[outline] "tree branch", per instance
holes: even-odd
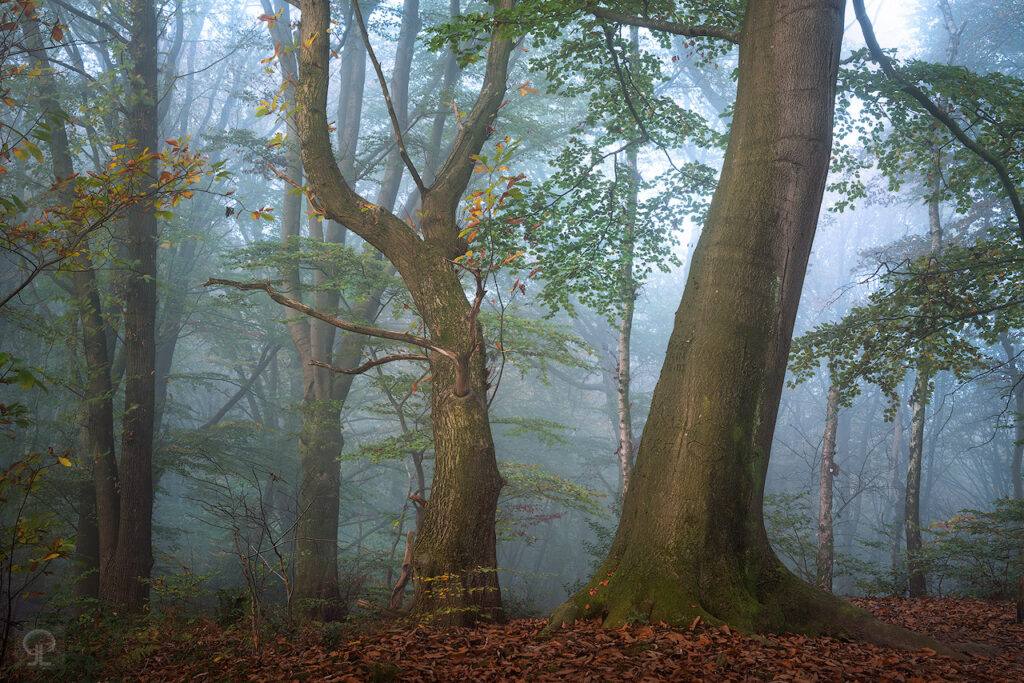
[[[497,27],[493,32],[487,54],[486,68],[480,93],[473,107],[463,121],[458,121],[459,131],[453,143],[448,158],[436,174],[432,189],[439,189],[441,193],[452,196],[455,203],[461,198],[461,190],[455,190],[466,186],[475,166],[475,161],[471,157],[479,152],[491,131],[491,125],[505,97],[509,57],[514,42],[510,39],[502,37]],[[511,9],[515,4],[515,0],[500,0],[496,5],[498,9]]]
[[[413,180],[421,195],[425,194],[427,190],[405,147],[401,128],[391,98],[382,69],[372,47],[370,40],[362,15],[358,0],[352,0],[352,5],[355,18],[358,25],[369,57],[377,75],[392,125],[400,156],[408,169]]]
[[[620,24],[630,25],[687,37],[705,37],[722,39],[734,44],[740,44],[740,33],[719,26],[703,25],[689,25],[647,17],[639,17],[609,9],[591,6],[586,6],[585,11],[596,17]]]
[[[459,354],[424,337],[348,322],[319,311],[303,303],[287,297],[274,289],[268,281],[256,282],[241,282],[217,278],[211,278],[201,286],[218,285],[232,287],[244,291],[258,290],[266,292],[271,299],[282,305],[346,331],[369,336],[397,341],[421,347],[440,354],[458,363]]]
[[[393,354],[369,361],[361,365],[354,369],[343,369],[311,359],[310,364],[316,366],[328,369],[334,372],[351,375],[357,375],[362,374],[375,367],[391,362],[406,360],[429,361],[428,356],[421,354]]]
[[[994,169],[1012,205],[1018,225],[1018,233],[1024,241],[1024,204],[1005,166],[997,157],[974,140],[947,114],[940,109],[923,91],[899,73],[880,47],[865,9],[863,0],[853,0],[856,15],[862,29],[867,46],[872,58],[889,78],[900,85],[901,89],[915,100],[935,119],[945,126],[953,136],[972,152]]]
[[[255,382],[276,355],[281,346],[280,344],[274,344],[265,348],[261,355],[260,361],[250,377],[222,407],[218,412],[199,428],[200,430],[210,428],[216,425],[231,409],[251,388]]]
[[[64,9],[73,15],[102,29],[126,45],[130,41],[114,27],[108,23],[96,17],[94,17],[77,9],[71,5],[60,0],[51,0],[57,5]]]

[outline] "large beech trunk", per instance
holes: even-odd
[[[598,617],[609,627],[637,618],[687,625],[698,616],[711,623],[726,623],[743,630],[791,630],[851,635],[914,648],[927,639],[875,621],[871,615],[797,579],[781,564],[768,543],[762,517],[763,489],[796,310],[818,217],[831,148],[834,98],[844,14],[844,0],[750,0],[740,43],[738,99],[722,175],[694,256],[643,435],[619,527],[608,557],[590,582],[551,615],[552,627],[583,617]]]

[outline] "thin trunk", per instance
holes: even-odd
[[[999,337],[1007,357],[1007,362],[1010,369],[1011,390],[1013,395],[1014,435],[1013,450],[1010,465],[1010,473],[1013,497],[1018,500],[1024,497],[1024,481],[1022,481],[1022,460],[1024,460],[1024,376],[1017,369],[1017,351],[1010,342],[1009,337],[1004,334]]]
[[[927,362],[923,361],[917,366],[914,389],[911,398],[911,428],[905,496],[904,519],[909,575],[909,593],[912,598],[926,595],[926,579],[918,559],[922,549],[920,510],[922,465],[924,452],[924,432],[927,406],[930,393],[930,381],[933,374]],[[940,171],[940,159],[937,154],[930,184],[932,195],[928,203],[930,250],[932,258],[936,257],[942,248],[943,231],[939,213]]]
[[[922,548],[920,524],[920,490],[926,406],[926,397],[928,390],[928,374],[919,371],[911,398],[912,414],[906,489],[905,496],[905,531],[909,578],[909,593],[911,597],[920,597],[926,594],[925,576],[919,566],[917,558]]]
[[[125,408],[119,485],[121,498],[117,548],[109,570],[101,574],[101,597],[109,603],[134,611],[142,611],[149,594],[148,580],[153,563],[152,542],[153,474],[152,455],[154,437],[156,340],[155,336],[157,257],[157,222],[151,202],[139,202],[127,211],[129,267],[125,304]],[[130,4],[131,29],[128,49],[132,63],[132,87],[129,120],[130,135],[136,140],[136,153],[141,154],[147,149],[151,155],[158,149],[156,118],[158,24],[153,0],[133,0]],[[155,179],[158,174],[154,158],[145,164],[145,176]]]
[[[829,390],[827,404],[826,418],[820,466],[818,532],[817,573],[816,578],[818,586],[830,592],[833,588],[834,537],[833,522],[833,485],[835,470],[836,439],[838,422],[839,396],[839,388],[834,383]]]
[[[622,255],[622,266],[620,272],[621,317],[619,324],[616,394],[617,402],[618,455],[620,468],[621,494],[625,497],[633,465],[634,446],[632,427],[630,388],[631,376],[631,362],[630,345],[636,295],[636,288],[633,278],[634,236],[640,178],[637,163],[637,151],[635,145],[627,150],[627,164],[628,177]],[[638,39],[635,28],[632,32],[635,46]]]
[[[899,525],[900,514],[898,510],[899,501],[905,500],[904,482],[901,475],[900,466],[902,461],[903,441],[903,407],[898,403],[894,419],[894,431],[890,454],[893,499],[892,504],[892,535],[890,539],[890,566],[897,575],[902,563],[901,559],[903,532],[903,525]]]
[[[79,410],[83,432],[81,444],[84,463],[92,478],[92,484],[80,491],[82,509],[79,520],[81,555],[88,559],[88,570],[94,570],[93,577],[80,584],[78,590],[92,597],[98,597],[99,570],[110,562],[116,549],[120,508],[113,413],[113,386],[111,380],[107,336],[97,278],[92,266],[88,237],[81,243],[78,256],[72,259],[73,305],[77,311],[82,325],[82,341],[87,373],[85,396]],[[49,143],[54,177],[60,204],[69,207],[74,201],[74,188],[69,179],[75,174],[66,127],[61,121],[53,124]],[[38,25],[33,19],[22,22],[31,59],[41,68],[42,89],[41,106],[45,111],[59,111],[59,105],[55,98],[57,87],[47,55],[38,32]]]

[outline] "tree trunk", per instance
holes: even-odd
[[[908,561],[909,583],[909,597],[919,597],[925,595],[926,591],[925,577],[917,561],[922,548],[922,542],[920,526],[920,492],[926,406],[929,378],[928,373],[919,369],[911,399],[912,412],[904,511],[906,548]]]
[[[632,471],[634,450],[631,410],[630,385],[631,379],[631,334],[635,307],[636,287],[633,279],[634,235],[640,177],[637,164],[637,146],[631,146],[627,151],[627,161],[626,168],[629,174],[627,187],[625,223],[622,227],[624,232],[620,276],[621,315],[619,325],[616,393],[618,422],[617,426],[618,438],[617,450],[620,468],[621,494],[625,496]],[[635,28],[632,33],[634,47],[638,39]]]
[[[920,597],[926,594],[926,579],[919,562],[922,545],[920,525],[921,480],[924,449],[924,433],[927,405],[930,393],[929,388],[932,372],[927,363],[922,360],[916,370],[915,385],[911,397],[912,414],[907,476],[905,493],[904,520],[909,576],[909,596]],[[930,253],[934,259],[941,249],[943,232],[939,214],[940,170],[938,152],[930,185],[933,195],[928,203],[929,220]]]
[[[688,625],[698,616],[712,624],[726,622],[742,630],[781,630],[850,635],[914,648],[927,639],[879,622],[869,614],[799,580],[782,565],[769,546],[762,515],[764,482],[799,297],[819,213],[831,147],[834,99],[845,4],[842,0],[750,0],[740,43],[738,96],[721,178],[696,250],[646,424],[620,522],[609,556],[589,584],[552,614],[553,627],[584,617],[599,617],[606,626],[618,626],[638,616],[649,621]]]
[[[125,302],[125,406],[119,486],[121,495],[117,547],[108,571],[101,573],[101,599],[132,611],[142,611],[149,594],[148,580],[153,563],[152,542],[153,474],[152,457],[155,408],[155,335],[157,256],[157,221],[150,201],[132,205],[127,212],[129,266]],[[156,124],[157,68],[157,21],[153,0],[133,0],[130,4],[131,29],[128,49],[132,62],[132,91],[129,118],[130,135],[136,140],[136,153],[141,155],[145,149],[152,155],[158,148]],[[146,162],[146,176],[156,179],[156,162]]]
[[[79,540],[80,556],[87,559],[86,571],[93,571],[92,577],[78,584],[76,594],[98,597],[99,569],[111,562],[117,542],[119,506],[113,412],[113,395],[107,338],[98,283],[91,261],[88,237],[80,243],[79,255],[73,258],[72,284],[74,293],[73,305],[81,320],[83,349],[86,365],[86,387],[79,413],[83,432],[80,439],[84,464],[93,481],[80,490]],[[74,201],[74,189],[71,183],[61,181],[73,177],[74,168],[66,127],[61,121],[53,124],[49,143],[54,177],[60,204],[69,207]],[[59,106],[55,98],[57,87],[35,20],[27,18],[22,24],[31,58],[41,69],[40,77],[43,81],[41,104],[44,111],[59,111]]]
[[[833,589],[834,536],[833,523],[833,484],[835,469],[836,438],[838,422],[839,390],[838,386],[832,385],[829,390],[827,404],[826,419],[820,466],[817,569],[817,585],[830,593]]]
[[[1013,497],[1018,500],[1024,497],[1024,490],[1022,490],[1022,459],[1024,459],[1024,378],[1018,375],[1013,378],[1015,383],[1013,388],[1014,402],[1015,424],[1013,451],[1011,463],[1011,476],[1013,491]]]
[[[474,156],[480,151],[505,94],[511,39],[492,36],[484,79],[477,101],[463,119],[451,153],[429,188],[420,187],[423,197],[419,233],[385,208],[366,201],[352,189],[332,155],[326,115],[329,5],[325,0],[302,0],[299,82],[296,117],[305,169],[311,186],[328,217],[345,225],[380,251],[393,263],[408,287],[432,341],[457,355],[458,362],[434,351],[429,355],[432,374],[432,418],[435,452],[435,472],[431,495],[425,506],[423,528],[415,542],[413,563],[417,612],[433,616],[442,623],[467,624],[481,618],[502,617],[496,570],[494,523],[500,481],[487,414],[484,357],[479,327],[473,317],[458,273],[449,261],[458,235],[456,211],[475,168]],[[512,0],[502,0],[500,6],[512,7]]]
[[[433,615],[443,624],[470,624],[479,619],[504,619],[497,573],[495,524],[498,495],[502,485],[489,424],[483,347],[479,344],[469,359],[467,388],[457,381],[455,364],[449,358],[430,353],[431,381],[431,417],[435,455],[434,475],[429,498],[424,506],[422,528],[415,540],[413,562],[415,611],[420,614]],[[458,278],[450,269],[406,281],[432,339],[461,352],[468,352],[470,307]]]
[[[894,421],[894,430],[890,453],[890,460],[892,467],[892,489],[894,496],[892,507],[892,536],[890,540],[890,563],[895,576],[901,571],[901,551],[904,526],[899,524],[900,515],[899,508],[900,499],[905,500],[905,492],[904,483],[900,473],[900,466],[902,458],[903,436],[903,408],[898,401]]]

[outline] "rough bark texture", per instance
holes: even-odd
[[[834,539],[833,516],[833,484],[834,480],[839,401],[839,387],[834,385],[830,387],[828,395],[825,426],[820,465],[819,498],[817,570],[816,579],[819,587],[832,593],[833,587]]]
[[[413,561],[417,611],[450,623],[468,623],[478,618],[502,617],[496,571],[494,521],[500,481],[487,415],[485,376],[479,331],[472,333],[471,310],[458,273],[448,261],[457,236],[456,209],[473,171],[473,156],[480,151],[505,92],[506,69],[512,41],[496,38],[491,42],[483,84],[476,104],[463,119],[450,154],[422,198],[422,219],[419,233],[388,210],[365,200],[352,189],[332,156],[326,114],[329,4],[323,0],[303,0],[302,9],[297,121],[305,169],[312,189],[328,217],[345,225],[384,254],[405,281],[432,340],[460,355],[459,372],[450,357],[432,352],[432,419],[435,443],[435,474],[430,498],[425,507],[422,532],[416,540]]]
[[[117,547],[108,570],[101,573],[101,599],[132,611],[141,611],[149,595],[148,578],[153,564],[152,543],[153,474],[152,458],[155,405],[155,335],[157,255],[157,223],[152,203],[141,202],[130,207],[127,216],[129,266],[125,302],[125,405],[119,485],[121,496]],[[157,22],[153,0],[135,0],[130,4],[131,34],[128,48],[132,61],[132,104],[129,114],[129,129],[138,153],[148,149],[151,153],[158,149],[156,124],[157,64]],[[147,163],[146,175],[156,179],[156,160]]]
[[[762,519],[763,487],[799,296],[818,216],[831,147],[834,97],[845,4],[842,0],[750,0],[740,44],[738,100],[721,178],[695,253],[644,432],[619,527],[608,558],[590,582],[551,616],[553,627],[580,617],[600,617],[608,627],[636,619],[687,625],[696,617],[746,630],[793,630],[846,635],[914,648],[927,639],[878,622],[871,615],[801,581],[784,568],[769,546]]]

